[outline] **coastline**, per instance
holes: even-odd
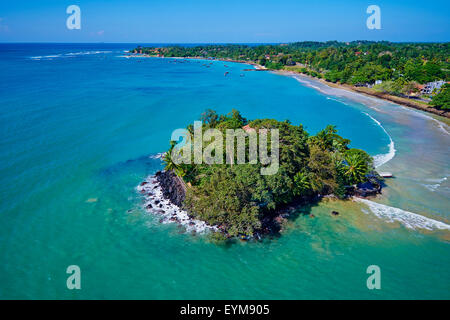
[[[449,119],[353,92],[331,88],[313,80],[305,80],[318,90],[293,78],[264,71],[242,72],[254,66],[229,62],[198,60],[127,58],[118,57],[130,44],[36,44],[5,44],[2,100],[4,104],[2,144],[6,161],[1,163],[3,192],[1,229],[2,239],[2,298],[39,299],[285,299],[450,299],[450,229],[438,229],[435,223],[419,216],[450,224],[450,137],[434,119]],[[217,241],[211,228],[199,233],[189,223],[170,221],[171,216],[145,209],[147,195],[138,191],[139,184],[164,168],[161,158],[168,149],[172,131],[190,124],[208,108],[227,113],[233,106],[249,118],[291,119],[294,124],[302,123],[312,134],[328,123],[335,124],[342,134],[353,141],[353,146],[369,150],[371,155],[387,154],[389,139],[364,111],[379,121],[394,140],[397,151],[394,158],[377,170],[393,173],[379,197],[362,202],[324,198],[319,203],[305,206],[283,221],[281,234],[247,241],[236,238],[229,241]],[[65,268],[70,264],[81,266],[81,290],[67,290]],[[374,264],[381,267],[382,290],[367,290],[366,267]],[[31,60],[29,56],[85,51],[109,49],[112,53]],[[70,81],[62,81],[55,69],[71,74]]]
[[[197,219],[183,207],[183,203],[186,193],[186,187],[180,178],[171,171],[162,170],[148,176],[136,187],[136,191],[142,196],[142,207],[144,211],[159,217],[159,223],[163,224],[176,223],[185,229],[186,232],[201,234],[211,232],[221,232],[225,237],[224,239],[231,239],[223,225],[211,225],[204,221]],[[278,208],[274,210],[261,220],[261,226],[252,237],[240,235],[239,239],[244,240],[248,240],[252,239],[261,240],[265,236],[274,236],[282,233],[288,220],[297,215],[302,207],[319,203],[322,199],[338,199],[334,194],[318,195],[298,198],[288,203],[282,205]],[[377,189],[365,190],[367,189],[357,188],[347,196],[346,200],[355,202],[355,198],[365,200],[378,196],[381,192],[381,184]],[[330,211],[331,215],[336,216],[340,213],[336,211]],[[308,214],[309,218],[315,218],[314,214]]]
[[[175,175],[160,170],[156,174],[146,177],[145,180],[136,187],[136,191],[142,195],[143,199],[143,208],[146,212],[160,216],[159,222],[163,224],[172,223],[177,223],[185,228],[187,232],[203,233],[209,231],[217,231],[217,227],[209,225],[205,222],[193,218],[186,211],[182,209],[182,202],[184,199],[184,191],[182,187],[179,187],[179,182]]]
[[[450,112],[436,109],[432,107],[428,107],[412,100],[383,93],[374,91],[367,88],[360,88],[345,84],[341,84],[335,83],[330,82],[297,72],[284,70],[274,70],[274,72],[281,75],[290,76],[300,76],[326,85],[331,88],[340,89],[378,99],[386,101],[403,106],[409,108],[418,110],[433,114],[439,116],[443,118],[450,119]]]
[[[426,110],[419,110],[400,103],[397,103],[393,101],[361,92],[342,85],[329,83],[320,79],[295,72],[283,70],[279,70],[261,69],[265,71],[270,71],[279,75],[292,77],[303,83],[300,78],[305,78],[305,84],[310,80],[309,86],[330,96],[335,94],[328,92],[326,88],[340,90],[344,96],[360,102],[369,107],[368,102],[374,109],[379,111],[376,106],[381,106],[383,101],[387,101],[392,104],[400,105],[411,112],[418,113],[427,114]],[[429,229],[448,229],[448,225],[440,219],[434,221],[435,217],[422,214],[417,214],[398,208],[383,205],[377,202],[369,201],[370,205],[364,203],[370,211],[374,212],[378,216],[382,216],[390,222],[397,220],[408,228]],[[256,70],[263,67],[255,63],[228,59],[212,59],[201,57],[164,57],[170,59],[186,59],[228,62],[240,63],[254,66]],[[281,222],[290,215],[288,212],[294,209],[295,205],[288,206],[279,212],[277,222]],[[433,118],[437,122],[448,125],[449,124],[448,117],[444,117],[438,113],[432,115],[428,113],[428,117]],[[387,209],[388,208],[389,213],[381,215],[376,213]],[[428,220],[427,223],[422,223],[422,217]],[[442,228],[436,227],[442,223],[446,226]],[[322,88],[314,86],[315,83],[322,85]],[[394,146],[391,138],[391,144],[395,154]],[[448,129],[444,129],[448,135]],[[278,225],[280,229],[282,229],[282,225]],[[417,221],[419,216],[421,221]],[[209,226],[213,228],[218,226]],[[431,228],[425,226],[432,226]]]
[[[270,71],[281,75],[290,76],[301,76],[321,83],[330,87],[345,90],[354,93],[356,93],[386,101],[400,105],[409,108],[432,114],[443,118],[450,119],[450,112],[443,110],[439,110],[409,99],[395,96],[388,94],[374,91],[367,88],[361,88],[345,84],[334,83],[330,82],[294,71],[284,70],[275,70],[269,69],[257,63],[250,61],[219,58],[191,57],[160,57],[143,54],[139,54],[131,56],[123,56],[128,58],[133,57],[138,57],[176,59],[189,59],[196,60],[217,61],[239,63],[251,65],[255,68],[255,71]]]

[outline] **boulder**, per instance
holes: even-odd
[[[168,199],[172,203],[180,207],[182,207],[185,197],[185,193],[186,193],[184,184],[181,179],[177,175],[171,171],[160,171],[156,173],[156,178],[160,184],[164,198]]]
[[[376,195],[376,194],[381,192],[381,186],[376,184],[369,181],[362,183],[358,183],[355,190],[355,195],[363,197],[371,196]]]

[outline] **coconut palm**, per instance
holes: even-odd
[[[173,152],[175,144],[172,140],[170,149],[165,153],[163,157],[163,161],[165,162],[165,170],[168,171],[176,171],[178,168],[179,167],[177,163],[175,163],[173,156]]]
[[[344,175],[346,176],[350,183],[358,183],[364,181],[365,177],[368,171],[368,165],[365,158],[359,153],[348,153],[345,158],[345,161],[347,166]]]
[[[175,145],[175,141],[174,143],[172,140],[170,149],[166,152],[163,158],[163,160],[165,163],[165,170],[168,171],[173,171],[177,176],[181,177],[185,176],[187,172],[185,165],[181,163],[179,164],[176,163],[173,156],[173,152]]]

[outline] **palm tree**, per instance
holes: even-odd
[[[361,154],[358,153],[346,154],[345,160],[347,167],[344,173],[344,175],[348,178],[351,183],[358,183],[363,181],[368,171],[368,166],[364,158]]]
[[[173,160],[172,156],[172,152],[174,148],[175,144],[172,142],[171,141],[171,146],[169,150],[165,153],[163,157],[163,161],[166,163],[165,168],[166,171],[175,170],[177,166]]]
[[[175,142],[171,140],[171,145],[170,149],[166,152],[163,158],[163,160],[165,163],[165,170],[168,171],[172,171],[177,175],[180,177],[186,176],[187,170],[184,164],[180,163],[181,164],[177,164],[174,160],[173,155],[172,157],[173,150],[175,146]]]

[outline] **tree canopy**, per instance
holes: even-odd
[[[295,125],[287,121],[280,121],[273,119],[263,119],[247,120],[236,109],[225,115],[218,115],[214,110],[208,110],[201,116],[203,132],[211,128],[219,129],[225,137],[227,128],[240,128],[247,126],[257,131],[261,129],[279,129],[279,169],[275,175],[261,175],[260,168],[264,165],[259,162],[255,164],[246,163],[237,165],[223,164],[186,164],[181,170],[170,162],[170,157],[166,157],[166,170],[173,170],[189,185],[184,206],[193,216],[210,224],[220,226],[222,231],[228,236],[236,236],[241,235],[252,236],[261,229],[263,219],[283,205],[299,199],[307,200],[319,195],[334,194],[339,197],[345,197],[346,187],[367,180],[367,174],[373,170],[372,159],[365,151],[349,147],[350,140],[341,137],[334,126],[329,126],[312,136],[305,131],[302,125]],[[248,161],[248,148],[245,155]]]

